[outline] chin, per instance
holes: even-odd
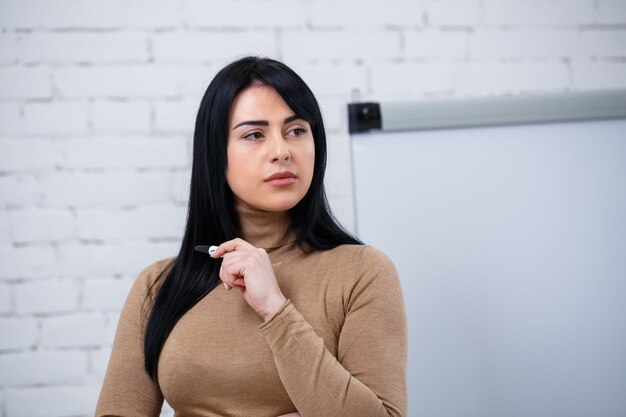
[[[291,209],[297,205],[301,199],[300,198],[296,199],[279,199],[274,201],[270,201],[260,202],[265,204],[259,204],[257,207],[261,208],[262,210],[267,211],[276,212],[287,211]]]
[[[291,204],[277,204],[267,205],[266,207],[262,207],[262,210],[272,212],[282,212],[291,210],[298,203],[295,203]]]

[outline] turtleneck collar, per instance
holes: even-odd
[[[274,263],[283,260],[293,249],[297,247],[295,234],[290,227],[290,221],[289,212],[269,212],[253,208],[240,202],[235,202],[235,209],[239,218],[239,228],[241,233],[240,237],[256,247],[265,249]]]

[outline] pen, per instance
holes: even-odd
[[[212,246],[199,245],[194,247],[195,250],[202,253],[206,253],[210,256],[212,256],[218,248],[218,246],[210,245]]]

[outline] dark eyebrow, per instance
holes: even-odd
[[[233,130],[241,126],[247,125],[256,126],[269,126],[269,122],[265,120],[247,120],[249,121],[245,121],[241,122],[235,126],[234,126],[232,130]],[[293,115],[284,119],[283,123],[286,124],[299,119],[303,119],[299,116],[297,115]]]
[[[261,126],[269,126],[269,122],[268,121],[260,120],[250,120],[248,121],[244,121],[238,124],[234,127],[233,126],[233,130],[239,127],[244,125]]]
[[[284,119],[284,123],[286,124],[299,119],[303,119],[299,116],[297,115],[293,115]]]

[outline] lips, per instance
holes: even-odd
[[[266,178],[264,182],[270,185],[277,186],[289,185],[295,182],[297,178],[296,174],[289,171],[284,171],[282,172],[278,172],[271,175]]]

